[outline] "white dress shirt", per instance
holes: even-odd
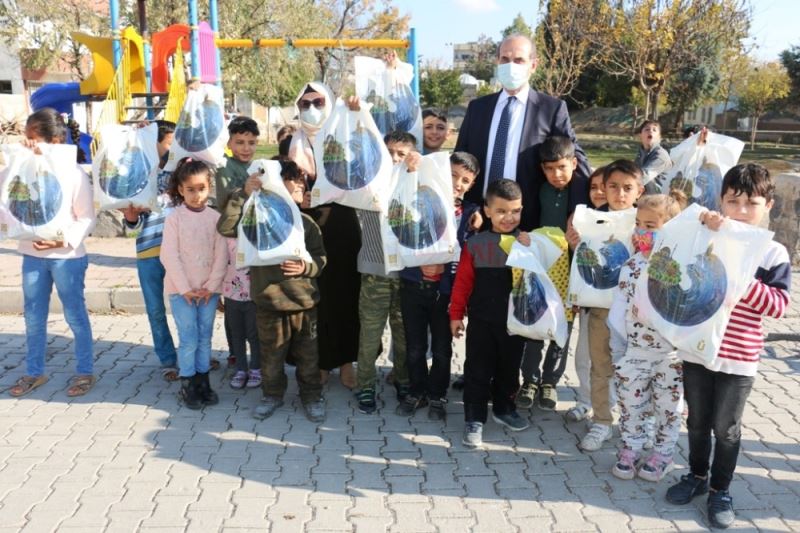
[[[511,114],[505,154],[505,164],[502,177],[516,181],[516,176],[518,155],[530,87],[526,84],[518,94],[514,95],[518,102],[511,104]],[[500,94],[495,107],[492,120],[485,164],[483,189],[484,197],[486,192],[497,130],[503,109],[510,95],[504,89]]]

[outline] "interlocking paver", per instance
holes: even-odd
[[[451,392],[446,423],[428,421],[424,408],[412,418],[395,416],[394,388],[379,383],[380,411],[367,417],[356,412],[353,396],[334,379],[327,387],[328,421],[317,426],[304,418],[291,370],[286,405],[266,422],[250,417],[261,391],[233,391],[224,372],[212,373],[212,382],[221,396],[221,405],[194,412],[177,405],[177,385],[162,381],[144,315],[91,315],[96,341],[98,386],[86,397],[70,401],[64,392],[74,367],[72,336],[59,314],[49,320],[47,371],[52,381],[24,399],[0,398],[0,525],[14,531],[266,531],[493,531],[694,531],[708,527],[703,497],[686,506],[671,506],[662,499],[667,486],[686,470],[687,444],[684,430],[676,457],[677,470],[658,485],[639,480],[621,481],[612,476],[616,439],[594,454],[583,453],[575,446],[585,430],[583,423],[567,423],[562,416],[575,396],[570,386],[559,386],[559,411],[522,413],[532,422],[530,430],[510,434],[491,421],[485,426],[485,449],[474,451],[461,446],[463,411],[459,393]],[[800,392],[800,343],[782,340],[769,343],[744,417],[742,451],[732,487],[738,528],[793,532],[800,529],[800,419],[795,404]],[[0,343],[0,388],[9,387],[24,370],[24,324],[20,315],[4,315]],[[768,333],[800,334],[800,273],[795,273],[795,304],[786,320],[765,322]],[[129,252],[116,254],[120,275],[135,287],[135,266]],[[215,356],[224,358],[225,338],[219,319],[213,337]],[[457,343],[454,373],[463,369],[463,345]],[[577,383],[570,363],[564,383],[571,386]],[[384,355],[379,361],[384,376],[389,366]],[[8,258],[0,253],[0,267],[6,266]]]

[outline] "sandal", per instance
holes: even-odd
[[[95,376],[91,375],[74,376],[70,381],[70,385],[67,391],[67,397],[76,397],[83,396],[92,389],[96,382]]]
[[[245,385],[248,381],[248,374],[244,371],[237,371],[234,375],[230,382],[230,386],[235,389],[241,389],[245,387]]]
[[[246,384],[247,388],[256,388],[261,386],[262,382],[262,377],[260,369],[251,369],[248,373],[247,382]]]
[[[178,370],[174,367],[165,367],[161,369],[162,377],[168,382],[176,382],[179,378]]]
[[[210,358],[210,370],[215,371],[220,369],[220,361],[214,358]]]
[[[14,386],[8,391],[12,397],[21,397],[29,393],[49,381],[48,377],[44,375],[41,375],[36,377],[30,376],[24,376],[18,379]]]

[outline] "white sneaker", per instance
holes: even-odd
[[[566,416],[569,421],[576,422],[586,419],[591,413],[591,406],[583,403],[579,403],[567,411]]]
[[[589,432],[584,436],[579,445],[580,448],[586,451],[596,451],[600,449],[605,441],[609,439],[612,435],[612,427],[604,424],[594,423],[590,428]]]

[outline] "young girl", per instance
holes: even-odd
[[[77,375],[70,380],[67,395],[71,397],[85,395],[94,386],[92,332],[84,297],[84,282],[88,261],[83,241],[94,226],[95,218],[92,201],[92,189],[87,175],[78,168],[73,174],[78,178],[71,182],[59,179],[65,198],[69,198],[72,204],[73,222],[63,230],[63,240],[20,241],[18,249],[23,256],[22,271],[22,282],[27,345],[26,372],[9,391],[11,395],[17,397],[25,395],[48,381],[44,371],[49,304],[54,282],[63,307],[64,316],[75,338],[75,354],[77,361]],[[67,128],[72,127],[74,143],[76,128],[54,109],[44,108],[30,115],[26,123],[24,144],[36,153],[41,153],[37,143],[60,144],[66,142]],[[78,163],[86,159],[82,151],[78,147]],[[76,163],[64,161],[64,166]]]
[[[620,413],[620,427],[622,446],[612,473],[620,479],[632,479],[637,473],[637,469],[647,438],[646,426],[650,417],[655,416],[655,441],[654,450],[638,470],[638,476],[645,480],[657,482],[671,469],[673,452],[679,435],[683,400],[682,365],[675,348],[656,331],[637,321],[632,303],[637,280],[647,264],[658,230],[669,220],[681,212],[678,203],[669,196],[658,194],[643,196],[637,203],[636,228],[632,237],[635,253],[622,268],[617,291],[609,313],[608,321],[611,334],[611,350],[615,373],[615,385]]]
[[[578,377],[577,400],[576,405],[567,411],[566,416],[570,421],[579,421],[588,417],[591,413],[590,384],[590,365],[588,345],[588,313],[586,309],[581,309],[579,319],[579,334],[574,358],[575,370]],[[603,182],[603,166],[593,172],[589,179],[589,196],[591,207],[598,209],[606,204]]]
[[[229,259],[226,273],[223,284],[223,295],[225,299],[224,318],[230,333],[230,350],[236,361],[236,371],[229,385],[234,389],[251,388],[261,387],[262,379],[260,367],[260,350],[258,336],[256,316],[256,305],[252,300],[250,293],[250,279],[249,268],[236,269],[237,238],[227,238]],[[248,366],[247,349],[248,343],[250,347],[250,360]]]
[[[178,360],[181,383],[180,398],[188,408],[195,409],[218,403],[218,396],[210,387],[208,374],[210,367],[212,334],[218,299],[226,269],[228,255],[226,239],[215,230],[220,213],[206,206],[211,186],[212,171],[204,162],[185,158],[179,162],[171,178],[168,192],[176,208],[168,216],[165,222],[160,258],[165,268],[165,291],[169,298],[179,337]]]

